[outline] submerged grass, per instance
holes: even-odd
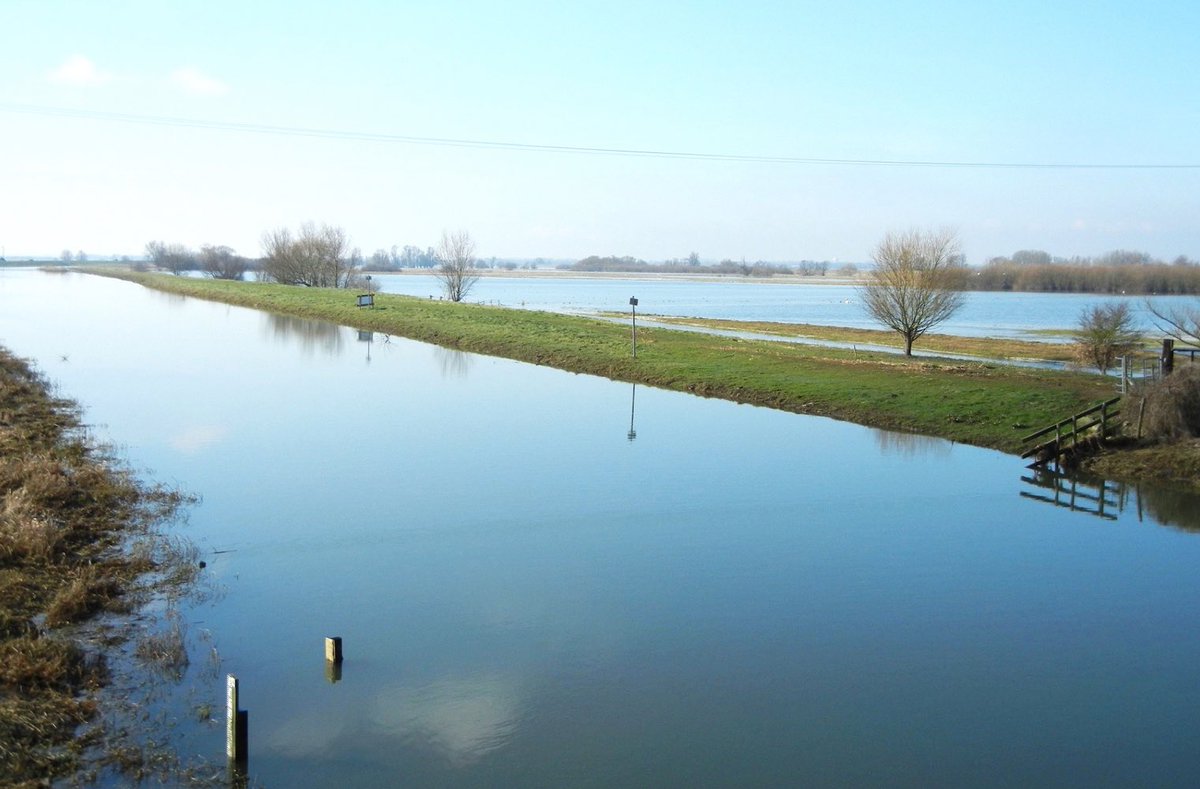
[[[39,785],[81,774],[98,734],[76,741],[76,728],[98,715],[97,693],[109,678],[103,652],[90,647],[77,625],[105,612],[125,612],[161,585],[175,583],[170,561],[162,561],[163,551],[130,552],[126,549],[132,537],[154,542],[154,525],[185,501],[178,492],[143,484],[87,439],[74,404],[51,394],[49,385],[25,363],[0,348],[0,774],[7,785]],[[90,758],[104,760],[104,753],[91,753]]]
[[[778,409],[826,416],[877,427],[921,433],[1012,452],[1018,449],[1023,434],[1112,395],[1112,382],[1100,376],[941,359],[909,359],[899,355],[725,337],[662,328],[638,329],[638,359],[631,359],[629,326],[591,318],[382,294],[375,295],[375,309],[357,309],[353,292],[258,283],[231,282],[108,270],[97,273],[123,278],[159,290],[420,340],[453,348]]]

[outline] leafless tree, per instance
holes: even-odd
[[[905,354],[911,357],[913,343],[933,327],[949,318],[963,305],[966,271],[957,234],[952,231],[923,231],[914,229],[906,232],[890,232],[878,243],[873,256],[875,265],[861,291],[868,312],[874,319],[900,334],[904,340]]]
[[[461,301],[478,280],[480,276],[475,266],[475,243],[466,231],[459,230],[454,232],[444,231],[435,255],[439,265],[436,275],[442,284],[448,299],[455,302]]]
[[[1196,347],[1200,346],[1200,303],[1189,305],[1177,305],[1169,306],[1163,303],[1147,300],[1146,307],[1158,329],[1182,344]]]
[[[248,261],[234,252],[230,247],[205,245],[200,249],[200,258],[201,268],[206,275],[215,279],[242,280],[249,266]]]
[[[1081,359],[1096,366],[1102,374],[1114,365],[1117,357],[1130,352],[1140,342],[1140,335],[1134,328],[1134,315],[1124,302],[1105,305],[1094,305],[1081,313],[1076,334],[1076,348]]]
[[[349,241],[343,228],[323,224],[319,227],[310,221],[300,225],[299,232],[295,235],[287,228],[281,228],[265,233],[263,239],[264,257],[262,263],[263,278],[281,283],[317,287],[340,288],[347,287],[354,273],[356,257],[349,249]]]
[[[198,262],[196,254],[183,244],[158,241],[151,241],[146,244],[145,250],[147,258],[156,266],[170,271],[174,274],[179,275],[183,272],[197,268]]]

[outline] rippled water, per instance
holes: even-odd
[[[951,443],[619,383],[167,295],[93,277],[0,271],[0,342],[34,359],[140,469],[202,495],[184,531],[200,544],[225,597],[188,612],[192,632],[211,632],[225,671],[238,675],[250,720],[250,773],[269,786],[366,786],[1193,785],[1200,777],[1192,734],[1200,720],[1200,632],[1193,602],[1200,590],[1199,502],[1193,497],[1033,476],[1013,457]],[[222,754],[223,729],[196,725],[177,734],[186,752]],[[336,683],[325,671],[323,637],[342,636],[346,660]],[[202,698],[223,699],[219,680],[196,696],[175,695],[181,717]],[[195,657],[190,678],[199,682],[205,660]]]

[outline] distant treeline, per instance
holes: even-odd
[[[970,278],[969,288],[974,290],[1044,292],[1164,295],[1200,295],[1200,263],[1181,255],[1169,263],[1153,258],[1145,253],[1119,250],[1094,258],[1056,258],[1041,250],[1024,250],[1007,257],[992,258]]]
[[[798,263],[771,263],[763,261],[748,262],[726,259],[714,264],[701,264],[697,254],[693,253],[687,259],[673,259],[660,263],[653,263],[631,257],[601,256],[590,256],[572,264],[560,265],[558,269],[585,272],[640,273],[726,274],[759,277],[768,277],[776,275],[825,276],[832,265],[826,261],[802,261]],[[852,275],[858,270],[851,263],[838,268],[839,274]]]

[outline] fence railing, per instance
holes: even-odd
[[[1053,437],[1036,443],[1021,455],[1022,459],[1035,458],[1032,467],[1038,467],[1053,460],[1057,463],[1065,453],[1076,451],[1082,441],[1096,435],[1102,441],[1107,438],[1116,425],[1115,417],[1120,413],[1116,406],[1121,397],[1115,397],[1050,425],[1022,438],[1022,443],[1029,444],[1053,433]]]

